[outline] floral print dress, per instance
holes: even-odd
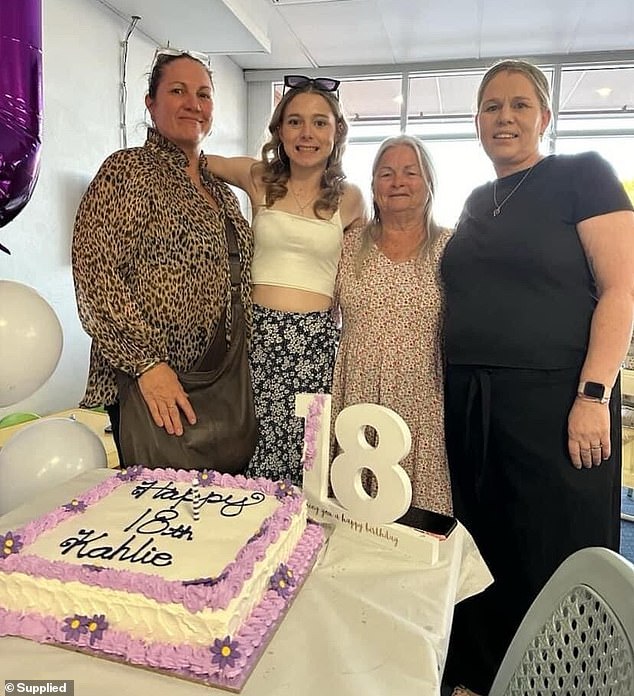
[[[333,422],[342,407],[359,403],[374,403],[388,407],[400,415],[410,428],[412,439],[411,451],[400,463],[412,480],[412,505],[448,514],[453,512],[444,434],[442,334],[443,297],[439,273],[439,263],[450,233],[444,230],[428,257],[395,263],[373,245],[358,274],[355,262],[361,238],[360,229],[346,234],[336,285],[336,299],[341,310],[343,323],[341,341],[337,353],[333,384]]]

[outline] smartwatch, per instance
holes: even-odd
[[[579,383],[577,395],[587,400],[595,401],[601,403],[608,403],[610,398],[611,390],[610,388],[601,383],[590,381],[583,381]]]

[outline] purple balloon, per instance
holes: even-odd
[[[0,0],[0,228],[17,216],[30,199],[39,174],[42,118],[42,15],[41,0]]]

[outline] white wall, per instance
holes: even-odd
[[[22,282],[32,286],[53,306],[63,327],[64,347],[58,367],[48,382],[29,398],[0,410],[0,417],[15,411],[32,411],[44,415],[76,406],[83,395],[87,372],[90,341],[82,329],[77,316],[70,260],[70,249],[74,216],[83,191],[107,155],[120,147],[119,111],[120,45],[128,28],[127,23],[95,0],[43,0],[43,52],[44,108],[42,160],[40,176],[31,200],[14,220],[0,230],[0,239],[12,252],[11,257],[0,252],[0,278]],[[230,59],[220,56],[212,59],[216,89],[214,130],[204,148],[223,154],[243,154],[247,140],[247,93],[241,70]],[[128,146],[140,145],[145,137],[143,102],[148,74],[156,47],[134,32],[129,41],[128,76]]]
[[[252,82],[248,83],[248,101],[249,105],[248,120],[248,132],[247,153],[254,157],[259,157],[263,144],[269,140],[270,136],[268,128],[273,108],[271,81],[264,82]]]

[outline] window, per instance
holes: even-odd
[[[349,180],[360,186],[370,204],[371,200],[371,166],[379,144],[386,137],[404,132],[421,138],[430,152],[437,174],[436,218],[442,225],[453,226],[459,216],[464,200],[473,188],[495,176],[492,166],[478,145],[474,123],[475,98],[479,83],[486,68],[402,72],[356,78],[341,78],[340,97],[350,126],[348,146],[344,156],[344,167]],[[556,64],[540,65],[551,83],[553,94],[558,96],[558,104],[553,104],[553,130],[550,143],[552,151],[566,153],[596,150],[612,164],[619,177],[634,193],[634,64]],[[281,94],[281,84],[277,83],[274,94],[276,104]]]
[[[378,146],[385,137],[403,131],[421,138],[429,150],[436,169],[438,186],[435,212],[438,222],[447,226],[455,225],[465,199],[472,189],[495,176],[492,166],[478,144],[474,125],[475,95],[485,69],[403,74],[408,91],[402,114],[392,107],[400,101],[395,91],[404,81],[398,78],[344,81],[341,94],[350,95],[354,113],[350,120],[349,144],[344,159],[344,167],[349,179],[360,186],[370,202],[371,165]],[[595,149],[613,165],[620,179],[634,190],[634,91],[634,67],[630,65],[605,66],[577,65],[563,66],[547,65],[542,67],[559,99],[559,105],[553,104],[552,151],[566,153]],[[382,91],[373,91],[377,84],[382,84]],[[344,105],[349,113],[347,96]]]

